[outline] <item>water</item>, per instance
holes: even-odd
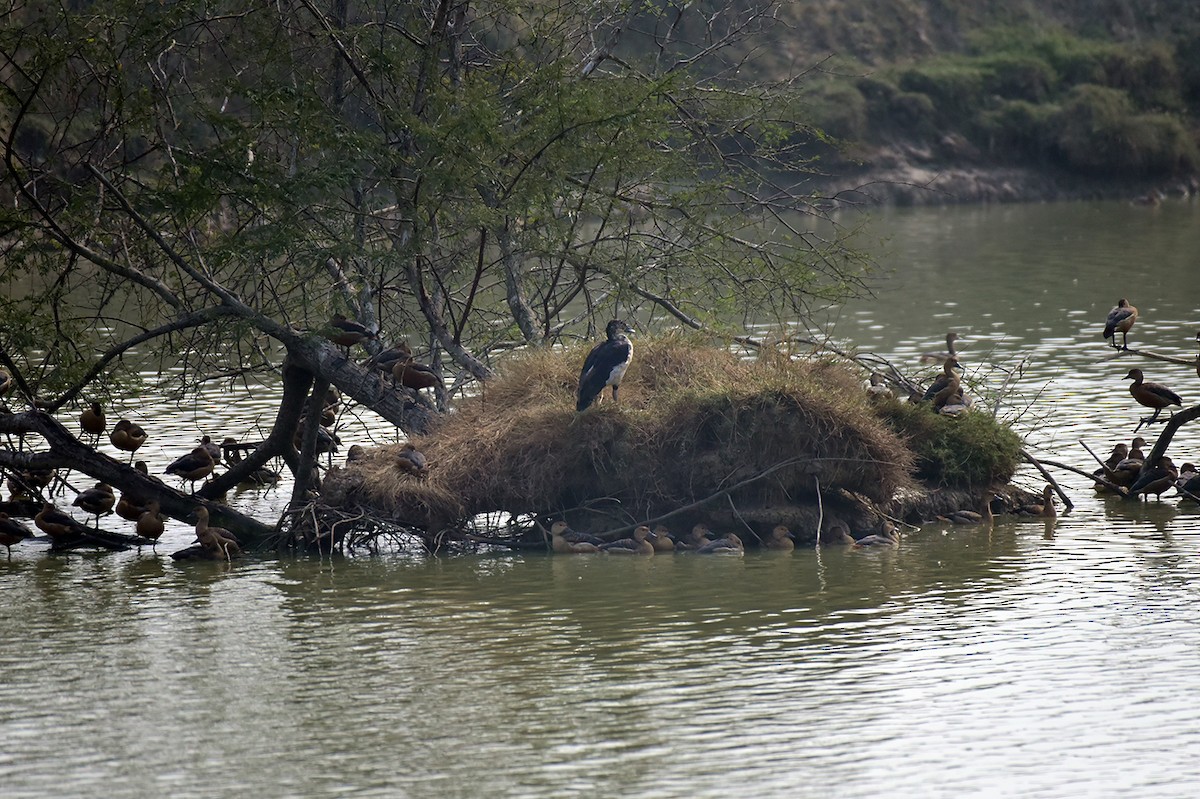
[[[25,544],[0,566],[4,600],[0,772],[4,796],[523,797],[910,797],[1191,797],[1200,791],[1200,713],[1190,695],[1200,664],[1200,508],[1167,501],[1141,504],[1096,498],[1080,478],[1056,471],[1076,508],[1053,523],[1001,521],[991,530],[931,526],[907,534],[899,550],[749,553],[745,559],[553,557],[537,554],[426,559],[407,555],[179,564],[152,552],[50,557]],[[974,376],[1021,364],[1024,372],[1000,412],[1016,415],[1034,454],[1089,468],[1081,439],[1101,453],[1131,436],[1140,414],[1121,379],[1132,364],[1200,402],[1195,369],[1112,354],[1099,338],[1104,315],[1121,295],[1143,310],[1129,344],[1183,357],[1194,355],[1200,214],[1193,206],[1074,205],[910,210],[883,215],[872,230],[889,235],[885,260],[897,272],[876,301],[846,308],[835,331],[844,341],[906,361],[939,345],[947,328],[966,333],[963,362]],[[165,461],[223,420],[215,405],[190,416],[171,410],[156,418]],[[1170,451],[1177,461],[1200,459],[1200,433],[1184,429]],[[167,532],[161,552],[187,542],[181,525]],[[237,501],[270,507],[281,499],[248,492]],[[1037,489],[1041,478],[1022,472],[1017,481]]]

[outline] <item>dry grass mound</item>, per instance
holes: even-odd
[[[582,508],[606,515],[589,526],[604,526],[653,517],[708,500],[749,510],[813,501],[818,482],[823,492],[842,488],[884,503],[902,488],[912,488],[913,457],[903,440],[872,412],[858,379],[841,365],[821,360],[797,361],[772,353],[742,361],[723,348],[679,337],[635,341],[635,356],[621,389],[621,405],[614,405],[610,398],[580,414],[574,411],[574,390],[586,348],[532,351],[512,358],[480,397],[462,404],[432,435],[412,441],[430,460],[424,477],[404,473],[396,466],[396,448],[381,448],[348,468],[339,482],[341,497],[387,511],[398,521],[433,531],[485,513],[579,515]]]

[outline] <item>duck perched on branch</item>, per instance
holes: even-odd
[[[606,325],[606,340],[596,345],[589,353],[582,367],[577,390],[577,411],[582,411],[598,400],[605,388],[611,386],[614,403],[618,402],[618,388],[632,358],[632,346],[626,334],[635,332],[625,321],[613,320]]]
[[[335,313],[330,320],[324,333],[325,337],[334,344],[343,348],[348,359],[349,356],[349,348],[355,344],[378,337],[378,333],[357,322],[348,319],[342,313]]]
[[[1143,424],[1151,424],[1156,421],[1162,409],[1172,406],[1182,406],[1182,400],[1179,395],[1164,385],[1154,382],[1144,381],[1144,376],[1142,370],[1134,368],[1127,373],[1126,378],[1134,381],[1129,387],[1129,392],[1138,403],[1146,407],[1154,409],[1154,414],[1148,418],[1140,420],[1139,427]]]
[[[1116,306],[1111,309],[1107,317],[1103,333],[1104,340],[1112,339],[1111,346],[1117,348],[1115,334],[1119,332],[1122,336],[1122,344],[1119,349],[1127,350],[1127,334],[1137,320],[1138,314],[1138,309],[1130,304],[1126,298],[1121,298]]]
[[[116,423],[110,433],[110,442],[115,448],[130,453],[130,461],[132,461],[133,455],[146,441],[148,436],[143,428],[127,419],[122,418]]]

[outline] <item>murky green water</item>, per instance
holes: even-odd
[[[1097,499],[1077,477],[1060,476],[1077,507],[1055,523],[1001,522],[992,530],[929,527],[910,533],[896,551],[809,550],[736,559],[677,556],[641,560],[525,555],[426,559],[402,556],[180,564],[153,552],[48,557],[26,544],[0,565],[4,698],[0,705],[0,794],[6,797],[482,797],[831,797],[1191,797],[1200,792],[1200,709],[1192,699],[1200,655],[1200,508],[1168,502],[1141,504]],[[898,271],[875,302],[844,311],[835,333],[862,347],[906,359],[938,346],[948,328],[967,334],[963,362],[979,374],[1020,367],[1021,375],[1002,410],[1019,414],[1034,453],[1087,467],[1081,438],[1100,451],[1131,435],[1140,414],[1121,379],[1132,364],[1198,402],[1200,383],[1193,368],[1111,357],[1100,338],[1104,315],[1119,296],[1128,296],[1143,312],[1129,343],[1190,358],[1200,319],[1200,209],[1188,206],[1076,205],[898,211],[881,217],[873,230],[891,234],[887,261]],[[216,401],[190,409],[144,408],[162,446],[148,454],[157,473],[204,432],[241,435],[247,412]],[[1200,431],[1183,431],[1170,454],[1200,463]],[[278,507],[284,497],[247,492],[235,500],[246,507]],[[171,528],[158,550],[168,552],[191,538],[183,525]]]

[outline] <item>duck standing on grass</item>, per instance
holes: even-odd
[[[595,346],[589,353],[582,368],[577,389],[577,412],[583,411],[595,401],[599,401],[601,395],[605,388],[611,386],[614,404],[618,402],[618,388],[632,358],[632,346],[626,334],[635,332],[628,324],[620,320],[611,320],[606,327],[606,340]]]

